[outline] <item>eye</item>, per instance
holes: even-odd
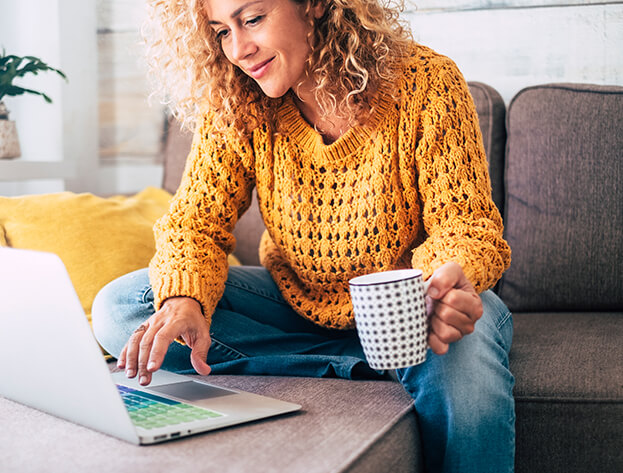
[[[264,17],[263,15],[259,15],[257,16],[252,18],[246,21],[245,20],[245,25],[252,26],[254,26],[258,24]]]
[[[217,41],[219,41],[226,37],[229,32],[230,31],[226,29],[222,29],[220,30],[215,32]]]

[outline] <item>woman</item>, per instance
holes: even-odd
[[[183,180],[167,215],[155,225],[157,251],[149,267],[112,283],[100,293],[93,308],[94,328],[103,347],[118,358],[118,366],[145,385],[157,369],[198,372],[357,377],[380,376],[367,366],[354,327],[347,280],[360,274],[406,267],[421,268],[431,280],[427,300],[430,317],[429,356],[425,363],[393,373],[415,400],[428,471],[512,471],[514,446],[513,378],[507,368],[512,332],[511,315],[490,290],[510,263],[510,250],[502,238],[502,220],[491,199],[490,184],[475,110],[464,80],[452,61],[414,43],[398,21],[399,7],[384,6],[377,0],[151,0],[151,30],[147,31],[153,71],[160,74],[180,119],[197,126]],[[228,267],[226,258],[236,245],[231,232],[239,216],[248,208],[255,187],[266,229],[259,249],[263,268]]]

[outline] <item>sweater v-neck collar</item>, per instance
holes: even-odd
[[[291,93],[287,94],[279,110],[279,119],[289,138],[297,143],[304,149],[314,155],[319,155],[324,159],[341,159],[352,154],[361,147],[364,142],[369,139],[381,120],[385,116],[392,105],[392,98],[382,90],[379,90],[373,101],[373,109],[367,124],[352,127],[330,144],[325,144],[323,137],[313,126],[308,123],[295,103]]]

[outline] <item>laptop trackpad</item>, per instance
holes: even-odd
[[[149,390],[189,401],[197,401],[214,398],[237,394],[237,392],[232,391],[206,384],[193,381],[185,381],[187,382],[182,382],[150,387]]]

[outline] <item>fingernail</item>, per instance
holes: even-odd
[[[148,381],[146,376],[141,376],[139,380],[139,383],[142,385],[147,384]]]
[[[134,377],[135,375],[135,374],[134,370],[128,369],[130,370],[126,370],[126,376],[130,378]]]
[[[147,366],[147,369],[151,371],[152,370],[156,367],[156,366],[155,362],[149,362]]]
[[[435,287],[431,286],[428,291],[428,295],[433,298],[435,298],[439,295],[439,291]]]

